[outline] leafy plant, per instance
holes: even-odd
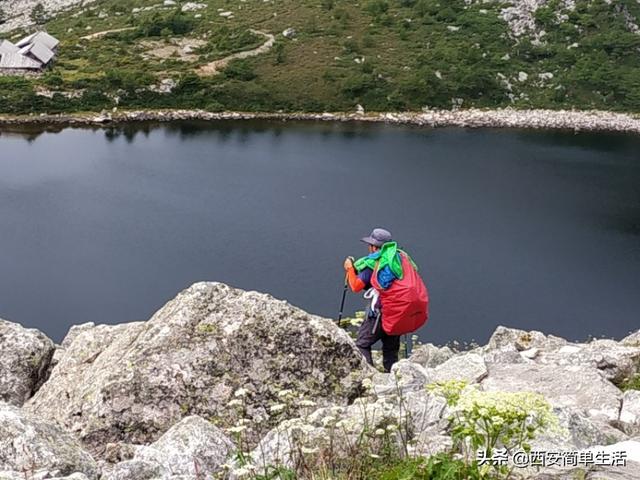
[[[620,389],[624,391],[631,390],[640,390],[640,374],[637,374],[633,376],[624,380],[620,385]]]
[[[33,8],[30,14],[30,19],[38,25],[44,25],[47,21],[47,15],[44,7],[42,3],[37,3]]]
[[[551,405],[539,394],[527,392],[500,392],[482,391],[475,387],[459,381],[430,384],[429,389],[444,396],[453,413],[450,418],[451,432],[455,447],[461,450],[466,464],[470,466],[479,465],[474,454],[479,450],[483,450],[489,459],[497,448],[504,448],[508,453],[517,450],[531,451],[530,442],[542,428],[558,429],[557,419],[553,413]],[[510,468],[506,465],[485,464],[479,470],[485,474],[493,470],[493,474],[506,477],[510,474]]]

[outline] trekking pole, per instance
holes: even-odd
[[[344,285],[341,303],[338,317],[337,322],[337,324],[340,328],[340,323],[343,315],[343,311],[348,287],[347,277],[345,275]]]

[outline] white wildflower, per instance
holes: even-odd
[[[319,448],[315,447],[311,448],[307,447],[302,447],[301,450],[303,454],[310,454],[317,453],[319,450]]]
[[[234,396],[237,397],[243,397],[247,395],[248,394],[248,390],[244,388],[239,388],[234,392]]]
[[[270,411],[273,413],[278,413],[283,411],[288,406],[285,404],[275,404],[270,407]]]
[[[336,418],[332,416],[327,416],[322,419],[322,425],[326,427],[336,422]]]
[[[294,393],[292,390],[288,389],[283,389],[285,390],[282,390],[277,393],[278,397],[282,398],[289,397]]]
[[[374,434],[377,436],[384,436],[386,432],[385,429],[379,428],[375,430]]]
[[[236,425],[236,426],[228,428],[227,431],[231,433],[241,433],[247,429],[247,426],[243,425]]]
[[[243,404],[241,400],[237,399],[232,399],[228,404],[228,406],[232,407],[241,406]]]
[[[301,399],[298,403],[299,406],[304,407],[312,407],[316,405],[316,404],[314,401],[306,399],[302,400]]]

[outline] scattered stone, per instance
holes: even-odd
[[[194,2],[187,2],[183,4],[182,3],[181,10],[183,12],[188,12],[195,11],[207,8],[207,4]]]
[[[440,347],[436,346],[430,343],[415,348],[409,359],[411,362],[416,363],[426,368],[434,368],[443,363],[454,355],[454,352],[448,346]]]
[[[526,331],[502,326],[498,326],[490,338],[485,350],[486,351],[508,347],[513,347],[520,352],[535,347],[542,349],[557,349],[567,344],[567,340],[550,335],[546,335],[538,331]]]
[[[450,110],[439,110],[427,108],[420,112],[387,112],[358,117],[350,113],[295,113],[273,112],[210,112],[202,110],[190,110],[176,109],[168,111],[148,110],[122,111],[112,117],[112,122],[124,123],[149,121],[164,122],[187,120],[198,120],[211,121],[231,119],[236,120],[240,119],[251,120],[256,119],[286,121],[300,120],[347,121],[352,120],[414,125],[427,127],[498,128],[562,130],[598,132],[617,132],[640,133],[640,117],[634,114],[599,111],[559,110],[524,110],[509,108],[489,110],[471,108]],[[90,125],[94,123],[92,115],[46,114],[39,117],[30,115],[18,116],[0,116],[0,125]],[[555,89],[563,89],[563,85],[557,85]],[[549,335],[549,339],[556,337]]]
[[[433,375],[422,366],[405,359],[403,359],[392,366],[390,374],[387,383],[390,392],[396,392],[401,391],[405,392],[422,390],[426,385],[432,381]]]
[[[538,348],[534,347],[529,349],[528,349],[521,352],[520,353],[521,356],[526,359],[531,360],[535,359],[538,355],[540,351],[539,350]]]
[[[442,382],[452,380],[458,380],[465,381],[469,383],[477,383],[481,381],[486,377],[488,372],[483,357],[476,353],[463,353],[452,357],[434,369],[431,379],[432,382]]]
[[[29,399],[47,378],[50,363],[54,352],[55,346],[53,342],[38,330],[25,328],[18,324],[0,319],[0,400],[16,406],[20,406]]]
[[[165,78],[167,79],[162,79],[159,83],[151,87],[150,86],[150,90],[158,93],[165,93],[163,94],[171,93],[177,85],[177,81],[170,78]]]
[[[282,32],[282,35],[286,38],[294,38],[297,34],[296,30],[293,28],[289,27]]]

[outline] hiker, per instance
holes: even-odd
[[[370,235],[361,239],[368,247],[368,255],[355,261],[352,256],[344,260],[344,268],[346,272],[346,281],[350,289],[355,293],[367,290],[365,297],[370,300],[363,322],[358,331],[356,344],[368,363],[373,366],[371,348],[378,341],[382,341],[383,365],[385,372],[390,372],[392,365],[398,361],[401,335],[415,331],[426,322],[428,314],[428,292],[417,272],[417,267],[406,253],[400,249],[389,231],[381,228],[375,228]]]

